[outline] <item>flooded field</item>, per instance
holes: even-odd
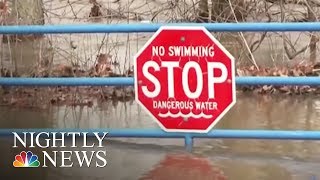
[[[292,141],[258,140],[206,139],[195,139],[194,153],[188,155],[184,151],[183,139],[109,139],[106,145],[108,156],[108,164],[104,169],[90,168],[86,170],[82,168],[62,169],[55,168],[39,169],[42,173],[30,174],[26,172],[29,177],[36,176],[42,179],[59,179],[63,178],[74,179],[139,179],[155,171],[161,166],[160,170],[166,172],[166,168],[173,166],[179,171],[184,172],[186,167],[175,167],[175,163],[180,163],[181,158],[187,163],[193,164],[199,168],[208,168],[218,169],[219,174],[223,173],[226,179],[279,179],[286,180],[315,179],[320,178],[319,169],[320,160],[319,156],[320,150],[320,143],[315,141]],[[0,128],[158,128],[157,124],[134,102],[120,103],[114,103],[110,102],[89,108],[53,107],[45,111],[22,109],[9,109],[5,107],[0,107]],[[231,129],[281,129],[304,130],[318,130],[320,126],[319,116],[320,112],[320,97],[273,97],[267,96],[257,97],[239,94],[236,106],[221,121],[216,128]],[[2,164],[11,164],[14,154],[19,152],[18,148],[10,150],[12,139],[1,138]],[[2,166],[12,175],[17,171],[6,166]],[[203,161],[207,162],[205,167],[195,165]],[[186,155],[180,157],[181,153]]]
[[[3,170],[0,177],[15,178],[31,178],[51,180],[58,179],[106,179],[111,180],[158,179],[187,179],[187,177],[178,177],[177,173],[186,174],[191,179],[210,179],[251,180],[315,180],[320,179],[320,142],[312,141],[291,141],[203,139],[195,139],[195,149],[190,155],[185,152],[183,139],[109,139],[106,145],[108,154],[108,165],[104,168],[42,168],[29,170],[11,169],[14,156],[22,150],[12,148],[12,139],[1,137],[0,142],[1,161],[0,166]],[[112,55],[112,60],[120,63],[120,67],[115,67],[115,71],[122,72],[132,66],[133,56],[145,43],[152,34],[148,33],[134,33],[132,34],[85,34],[47,35],[47,38],[30,42],[3,44],[1,50],[3,66],[8,67],[18,64],[19,71],[27,73],[33,70],[39,59],[52,59],[54,63],[75,64],[84,67],[89,67],[95,63],[97,55],[101,53],[106,53]],[[53,106],[48,109],[34,109],[0,106],[0,128],[159,128],[147,113],[133,101],[124,102],[114,101],[101,102],[94,102],[92,107],[82,106]],[[255,129],[320,130],[320,96],[255,96],[251,94],[238,93],[237,98],[237,104],[219,123],[215,128],[232,129]],[[148,22],[154,13],[161,10],[161,14],[157,17],[156,22],[168,21],[181,18],[177,16],[177,12],[160,9],[168,6],[168,1],[136,1],[128,6],[126,2],[121,5],[105,0],[103,10],[112,9],[111,13],[115,17],[98,20],[88,20],[91,6],[85,1],[75,1],[71,7],[68,1],[45,1],[44,6],[51,11],[46,14],[46,24],[127,23]],[[280,35],[275,33],[269,36],[254,54],[260,65],[270,65],[288,63],[288,59],[284,55]],[[215,32],[216,36],[236,58],[242,61],[247,61],[243,51],[239,51],[239,42],[235,40],[232,34],[224,35]],[[302,39],[307,37],[298,33],[291,33],[290,38],[300,40],[299,47],[305,45],[309,42]],[[118,8],[127,13],[125,18],[120,18]],[[138,12],[145,18],[140,19],[130,12]],[[257,37],[249,33],[244,35],[252,40]],[[297,57],[292,62],[302,57]]]

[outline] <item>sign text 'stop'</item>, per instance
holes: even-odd
[[[235,103],[235,88],[234,65],[234,59],[228,51],[203,27],[179,27],[167,26],[159,29],[135,57],[135,77],[136,99],[164,130],[171,132],[208,132],[224,115]]]

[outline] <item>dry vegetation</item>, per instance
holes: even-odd
[[[151,22],[284,22],[308,22],[318,21],[320,1],[312,0],[193,0],[97,0],[63,0],[59,1],[35,0],[33,4],[27,4],[22,1],[9,3],[13,1],[1,0],[0,5],[0,20],[2,25],[19,24],[45,24],[102,23],[110,24],[114,23]],[[130,34],[102,34],[30,35],[25,36],[9,35],[2,35],[0,64],[1,76],[10,77],[14,76],[41,77],[75,77],[84,76],[88,77],[132,76],[132,57],[151,35],[149,34],[134,33]],[[237,59],[237,76],[249,75],[258,76],[319,76],[317,60],[318,45],[318,34],[314,32],[282,32],[240,33],[213,33]],[[125,99],[132,98],[134,94],[132,89],[119,89],[102,87],[72,88],[57,87],[57,88],[32,88],[2,88],[1,104],[18,106],[43,107],[49,104],[86,105],[90,106],[97,98],[102,100],[115,99]],[[283,87],[264,86],[260,87],[239,87],[239,91],[253,91],[260,94],[272,94],[276,93],[295,94],[319,94],[318,89],[313,87]]]

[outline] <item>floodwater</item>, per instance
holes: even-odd
[[[320,165],[320,143],[315,141],[237,140],[227,139],[195,139],[195,148],[191,154],[184,152],[184,139],[109,139],[106,143],[108,165],[104,168],[40,168],[29,170],[11,169],[14,156],[22,150],[12,148],[13,139],[2,137],[0,141],[1,163],[1,176],[13,178],[60,179],[119,179],[123,180],[140,179],[188,179],[177,175],[185,174],[190,179],[204,179],[219,174],[220,179],[241,180],[281,180],[313,180],[320,179],[319,169]],[[132,64],[132,57],[144,44],[151,34],[133,33],[135,34],[112,34],[48,35],[51,44],[49,54],[46,48],[46,41],[35,41],[30,44],[21,43],[5,44],[1,50],[4,65],[12,65],[12,61],[16,60],[21,68],[27,68],[32,69],[36,59],[53,57],[55,63],[77,62],[82,66],[90,66],[95,60],[96,55],[100,53],[110,53],[121,65],[120,69],[124,70]],[[110,102],[99,103],[91,107],[52,107],[48,110],[21,109],[4,107],[0,107],[0,128],[159,128],[149,115],[134,102]],[[217,124],[216,128],[233,129],[280,129],[303,130],[320,130],[320,97],[284,96],[280,97],[272,96],[258,96],[237,94],[237,105]],[[47,24],[95,23],[87,19],[91,6],[85,1],[78,1],[71,6],[65,1],[45,1],[45,6],[51,11],[47,13]],[[275,38],[268,38],[254,54],[261,64],[273,64],[275,60],[279,62],[287,62],[279,41]],[[104,1],[104,8],[120,9],[140,12],[148,17],[169,3],[156,4],[161,1],[135,1],[130,6],[118,5],[109,1]],[[216,35],[234,56],[245,61],[244,53],[239,51],[236,41],[230,36]],[[125,19],[112,18],[97,23],[113,23],[126,22]],[[163,10],[158,19],[175,17],[176,13],[166,14],[170,11]],[[291,33],[290,39],[301,38],[300,34]],[[33,151],[41,154],[41,149],[37,149]],[[306,41],[302,41],[299,45],[303,46]],[[75,13],[78,19],[73,19]],[[249,34],[252,39],[257,38]]]
[[[38,174],[23,174],[30,177],[36,176],[42,179],[138,179],[150,174],[158,177],[160,172],[167,174],[171,166],[178,173],[194,172],[197,179],[205,179],[196,171],[191,171],[194,167],[204,171],[209,168],[217,169],[219,173],[223,173],[226,179],[246,179],[251,180],[262,179],[266,180],[271,179],[294,180],[310,179],[314,180],[320,178],[319,168],[320,162],[320,143],[315,141],[297,141],[213,139],[195,139],[195,147],[192,154],[185,154],[183,139],[110,139],[104,144],[107,150],[108,165],[104,168],[44,168],[37,170]],[[0,110],[1,116],[0,127],[5,128],[158,128],[157,124],[135,102],[119,103],[110,102],[89,108],[53,107],[49,110],[44,111],[25,109],[10,109],[3,106]],[[231,129],[280,129],[303,130],[318,130],[320,126],[320,97],[255,97],[251,95],[239,95],[237,104],[218,124],[216,128]],[[9,138],[2,138],[0,149],[2,156],[2,164],[6,172],[17,177],[16,170],[6,166],[11,164],[15,155],[22,150],[12,148],[13,140]],[[177,165],[182,162],[190,163],[190,167],[181,167]],[[169,175],[165,178],[177,179]],[[42,151],[36,149],[35,152]],[[181,153],[186,156],[181,157]],[[196,165],[200,163],[205,165]]]

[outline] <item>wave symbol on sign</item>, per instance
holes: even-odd
[[[164,114],[160,113],[158,115],[163,118],[170,117],[175,118],[179,117],[188,118],[190,117],[195,118],[205,118],[207,119],[212,118],[212,115],[207,115],[202,112],[199,114],[195,114],[191,112],[187,114],[182,114],[184,113],[178,112],[177,114],[173,114],[170,112],[168,112]]]

